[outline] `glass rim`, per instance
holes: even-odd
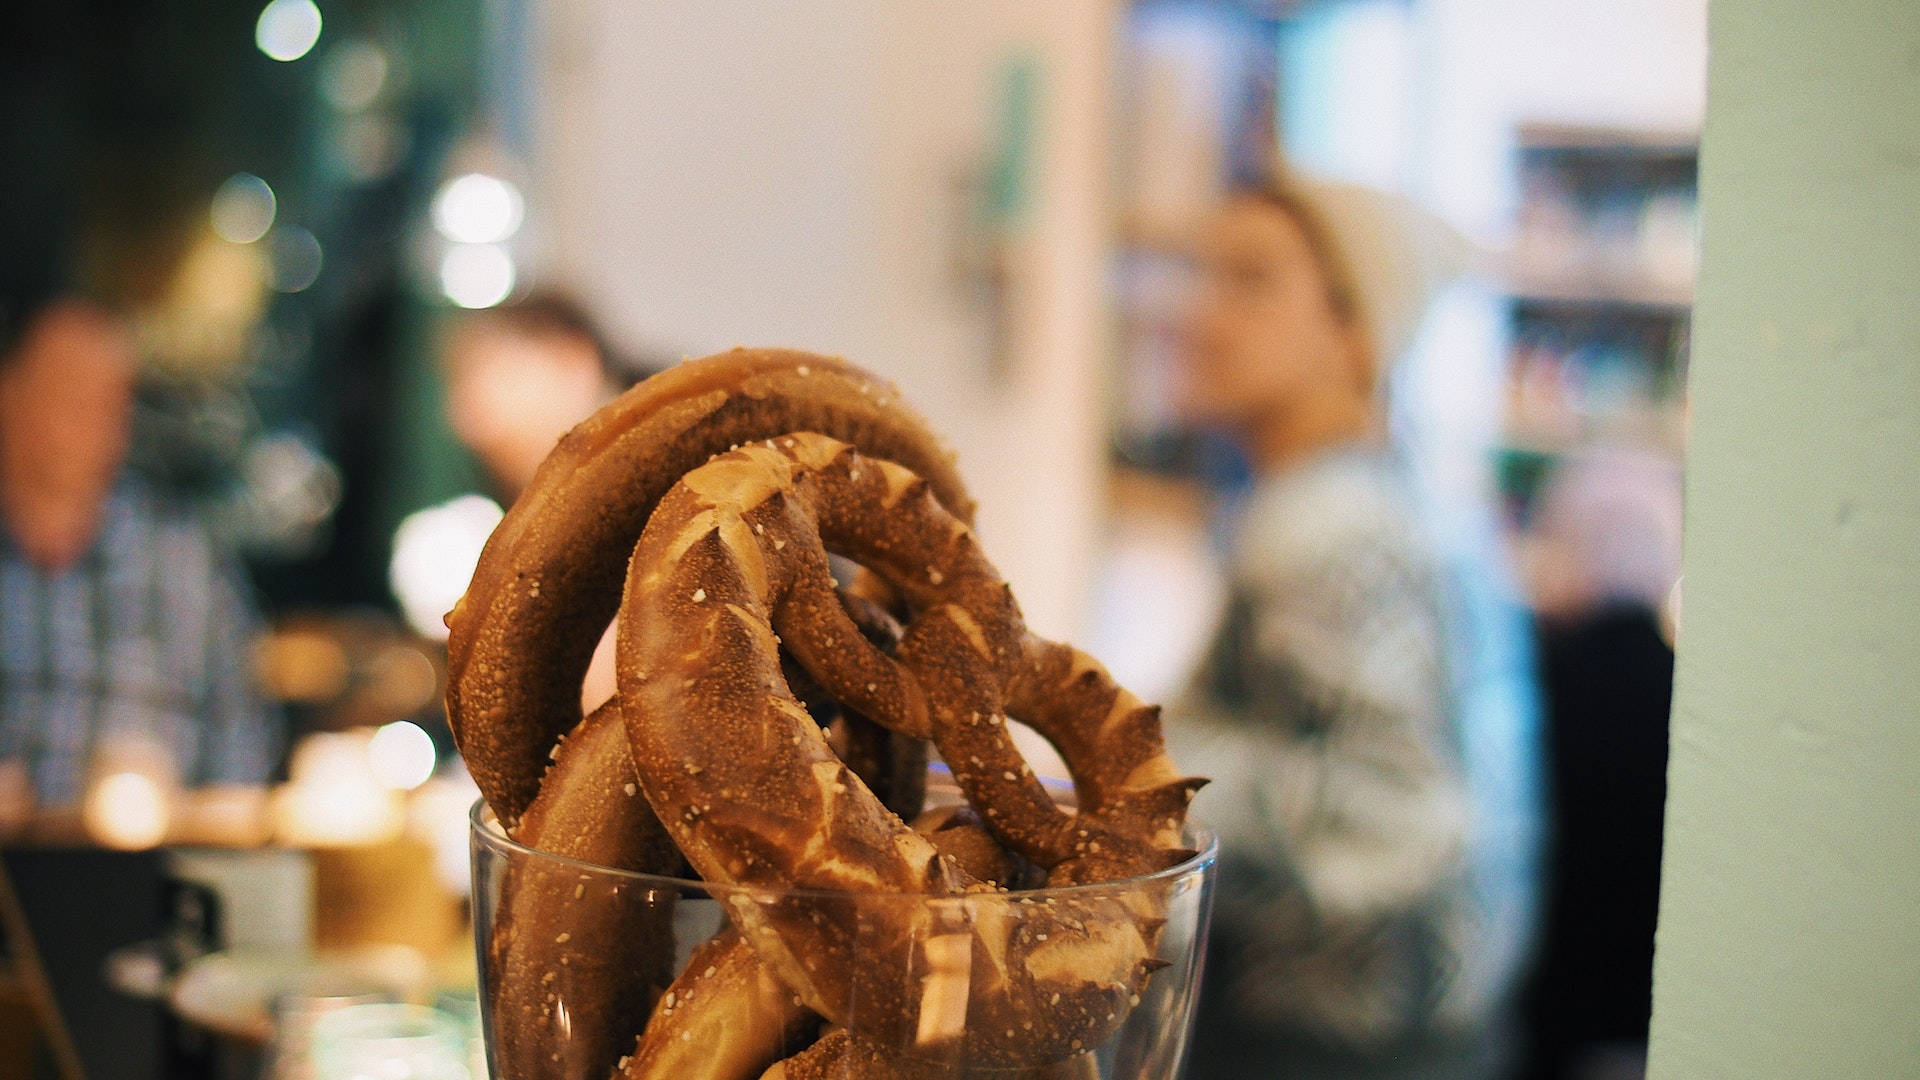
[[[988,897],[1018,899],[1079,897],[1169,883],[1207,869],[1217,861],[1219,846],[1218,836],[1204,826],[1188,821],[1184,832],[1196,854],[1172,866],[1141,875],[1083,884],[947,895],[895,890],[870,890],[852,891],[795,887],[727,884],[610,867],[529,847],[508,836],[483,798],[476,799],[469,812],[469,833],[474,843],[505,853],[629,881],[652,883],[651,888],[702,891],[717,899],[730,895],[746,895],[764,903],[767,896],[818,899],[844,899],[851,896],[916,898],[924,900],[965,901]]]

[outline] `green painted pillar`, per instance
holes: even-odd
[[[1708,115],[1702,158],[1703,265],[1695,322],[1684,576],[1650,1074],[1656,1080],[1884,1080],[1920,1076],[1920,4],[1904,0],[1714,0],[1711,10]]]

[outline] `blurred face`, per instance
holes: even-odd
[[[128,450],[134,382],[137,371],[134,346],[127,332],[103,313],[76,303],[50,307],[31,324],[0,375],[0,501],[15,539],[39,563],[57,568],[77,557],[91,540],[103,502]]]
[[[599,407],[607,395],[597,355],[589,343],[559,334],[522,332],[518,329],[482,319],[460,329],[451,338],[445,356],[450,421],[459,440],[477,455],[497,482],[514,495],[524,487],[560,437]]]
[[[1185,348],[1175,395],[1181,417],[1193,423],[1247,430],[1326,394],[1367,396],[1366,353],[1361,335],[1336,312],[1326,278],[1305,231],[1289,212],[1255,198],[1238,198],[1228,202],[1208,228],[1199,251],[1200,288],[1185,326]]]

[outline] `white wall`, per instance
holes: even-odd
[[[953,441],[981,504],[980,533],[1039,630],[1060,635],[1077,630],[1098,503],[1105,157],[1104,132],[1112,13],[1107,0],[1032,5],[1009,2],[896,4],[875,0],[786,5],[724,0],[693,4],[578,0],[545,6],[533,202],[543,276],[575,285],[601,310],[620,338],[695,355],[742,343],[790,345],[843,354],[895,379]],[[1041,148],[1035,212],[1009,252],[1018,285],[1010,379],[996,381],[989,371],[983,310],[953,278],[955,182],[987,152],[1004,65],[1024,49],[1041,62]]]
[[[1685,131],[1698,131],[1705,105],[1707,0],[1500,0],[1486,4],[1489,54],[1504,68],[1509,105],[1519,120],[1603,126],[1645,127]]]
[[[845,166],[861,159],[868,101],[858,0],[830,0],[824,10],[732,0],[682,4],[592,1],[549,5],[545,14],[551,76],[536,76],[539,156],[532,164],[536,214],[543,218],[548,274],[570,281],[596,302],[613,328],[624,337],[701,354],[741,342],[772,342],[828,349],[861,340],[863,313],[848,301],[861,285],[866,172]]]

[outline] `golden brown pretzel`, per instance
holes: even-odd
[[[1161,869],[1186,856],[1173,848],[1194,782],[1179,778],[1166,759],[1153,712],[1114,687],[1099,667],[1027,637],[1011,595],[962,523],[944,511],[920,477],[823,435],[798,433],[735,450],[690,473],[663,498],[633,554],[621,616],[617,671],[634,762],[648,800],[697,871],[711,884],[821,891],[764,901],[750,893],[722,891],[749,944],[807,1006],[883,1053],[1021,1067],[1061,1061],[1103,1040],[1118,1024],[1149,970],[1160,913],[1104,895],[1031,908],[990,893],[884,808],[833,753],[780,675],[782,644],[835,696],[900,732],[931,732],[964,792],[1001,840],[1049,870],[1054,883],[1098,881]],[[1014,747],[1004,721],[1008,690],[1023,681],[1031,690],[1067,679],[1082,688],[1069,705],[1034,705],[1077,774],[1091,779],[1086,813],[1059,811]],[[915,609],[895,661],[858,639],[833,596],[822,543],[874,570]],[[1116,735],[1140,742],[1114,776],[1096,760]],[[1149,806],[1151,827],[1128,829]],[[925,894],[967,899],[929,904]]]
[[[660,496],[682,475],[733,445],[804,429],[826,433],[905,465],[929,480],[942,503],[964,520],[973,508],[946,449],[888,382],[840,360],[787,350],[738,349],[676,366],[628,391],[564,437],[488,541],[466,594],[449,616],[447,707],[457,742],[487,802],[502,822],[512,827],[536,795],[555,741],[579,722],[578,692],[595,644],[615,613],[628,555]]]
[[[625,1080],[746,1080],[759,1075],[767,1066],[805,1048],[819,1021],[730,927],[695,949],[684,971],[654,1007],[629,1055],[618,1060],[615,1076]]]
[[[564,438],[490,540],[466,596],[450,615],[448,713],[461,749],[489,804],[518,842],[543,851],[623,869],[671,875],[682,862],[641,799],[627,797],[634,782],[614,703],[584,722],[578,716],[578,688],[592,644],[610,618],[627,554],[660,494],[685,471],[740,440],[807,425],[853,437],[928,470],[944,503],[965,516],[972,506],[938,440],[886,381],[836,359],[782,350],[736,350],[681,365],[622,396]],[[492,943],[497,1046],[516,1075],[546,1075],[565,1065],[569,1075],[590,1075],[631,1047],[637,1009],[665,986],[670,906],[640,907],[630,895],[595,904],[572,894],[575,883],[530,868],[502,884],[502,919]],[[856,765],[905,813],[916,811],[923,788],[925,742],[880,731],[855,716],[844,721]],[[848,596],[854,622],[871,631],[887,617],[873,603]],[[620,917],[632,920],[629,933],[613,934]]]
[[[646,836],[659,825],[643,814],[597,837],[582,830],[616,790],[631,804],[632,775],[609,716],[642,711],[620,704],[585,722],[556,749],[553,731],[574,708],[575,690],[551,694],[553,674],[571,664],[563,647],[525,649],[542,627],[598,632],[606,616],[581,607],[593,599],[582,579],[607,572],[588,539],[613,535],[650,513],[652,500],[621,488],[600,501],[581,471],[607,480],[625,467],[693,466],[754,423],[783,432],[781,416],[825,417],[805,425],[851,436],[928,472],[947,506],[967,508],[949,464],[917,417],[898,415],[882,382],[837,362],[802,354],[742,353],[687,365],[702,371],[630,396],[568,437],[492,542],[467,598],[451,619],[456,641],[448,707],[490,800],[525,844],[606,864],[663,871],[674,858]],[[1192,786],[1166,766],[1155,718],[1077,653],[1024,636],[1010,597],[981,560],[968,609],[986,615],[967,626],[947,614],[926,621],[898,664],[860,637],[863,612],[816,574],[792,591],[778,624],[795,655],[837,700],[910,736],[934,734],[1001,839],[1052,869],[1055,882],[1095,881],[1161,867],[1185,854],[1172,849]],[[1147,969],[1159,919],[1152,906],[1097,899],[1040,916],[978,893],[970,898],[971,952],[945,956],[947,983],[961,979],[965,1021],[1006,1031],[961,1042],[951,1014],[927,1024],[926,993],[942,981],[914,975],[827,991],[859,997],[879,985],[905,1007],[858,1045],[918,1070],[943,1053],[1010,1062],[1063,1059],[1109,1031]],[[811,986],[804,965],[776,932],[756,948],[726,942],[696,998],[662,1000],[644,1040],[674,1039],[685,1046],[748,1022],[763,1031],[761,1055],[777,1052],[808,1017],[783,988]],[[511,883],[492,968],[500,974],[496,1030],[512,1005],[539,1001],[543,978],[580,962],[564,920],[618,922],[603,913],[568,911],[564,885]],[[999,714],[959,707],[999,699],[1074,754],[1083,810],[1078,818],[1057,812],[1007,742]],[[634,1029],[640,1016],[608,987],[605,1008],[581,1010],[590,980],[580,979],[562,1033],[540,1009],[521,1010],[522,1075],[556,1075],[554,1038]],[[806,916],[850,928],[855,907],[843,902],[756,913],[750,903],[732,913],[751,934]],[[938,536],[912,533],[911,521],[891,582],[923,615],[940,570],[930,562],[923,583],[911,549]],[[1097,984],[1069,999],[1065,1018],[1046,1014],[1034,997],[1036,961]],[[658,988],[666,948],[631,934],[629,1002]],[[844,529],[869,564],[884,565],[896,539],[877,520]],[[978,867],[1005,863],[982,832],[929,842]],[[842,742],[849,762],[909,758],[918,739],[872,743]],[[895,466],[873,461],[892,495],[930,504],[925,483]],[[925,940],[860,941],[862,956],[908,955]],[[924,515],[951,541],[972,542],[960,522]],[[624,1060],[628,1075],[687,1076],[671,1063],[636,1073],[636,1053]],[[622,958],[600,954],[602,985],[614,982]],[[1048,1036],[1015,1035],[1036,1015],[1045,1015]],[[953,888],[966,889],[971,878],[942,864]],[[514,810],[531,773],[538,795]],[[971,660],[958,645],[994,641]],[[656,491],[658,476],[648,473],[633,491]],[[709,971],[689,966],[680,979],[700,981]],[[556,760],[543,785],[538,778],[551,750]],[[639,928],[655,911],[627,915]],[[503,720],[546,717],[496,730]]]
[[[617,1076],[624,1080],[750,1080],[764,1069],[806,1047],[794,1044],[796,1037],[818,1026],[818,1019],[751,949],[731,926],[697,948],[681,974],[661,996],[631,1052],[618,1059]],[[928,813],[913,824],[938,850],[980,880],[1007,881],[1013,868],[1007,854],[962,806]],[[809,1061],[825,1061],[817,1052]]]
[[[671,901],[562,861],[532,860],[510,867],[500,895],[501,912],[489,943],[488,992],[494,1004],[494,1043],[503,1077],[605,1075],[631,1038],[635,1021],[672,979]],[[581,723],[567,739],[517,831],[541,852],[590,865],[637,871],[670,869],[681,860],[637,788],[629,768],[607,768],[605,763],[626,764],[626,734],[616,704],[611,701]]]

